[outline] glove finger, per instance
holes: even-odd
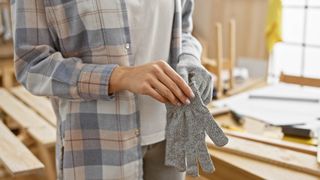
[[[192,82],[193,81],[200,85],[199,86],[198,89],[204,104],[208,104],[212,100],[213,86],[213,82],[212,77],[205,74],[204,75],[200,75],[200,73],[196,75],[192,78]],[[209,78],[205,78],[205,79],[201,76],[206,76]]]
[[[206,86],[205,88],[200,91],[202,100],[204,101],[202,102],[206,105],[210,103],[212,99],[212,96],[213,92],[211,87],[210,86]]]
[[[213,94],[213,90],[214,84],[213,86],[213,82],[211,79],[211,82],[209,82],[204,91],[205,97],[204,96],[203,101],[205,105],[209,104],[212,100]]]
[[[198,168],[197,163],[196,152],[192,149],[193,150],[189,150],[191,149],[187,150],[187,175],[194,176],[194,177],[199,176]]]
[[[168,119],[166,127],[166,150],[165,155],[166,153],[165,160],[165,165],[169,166],[173,166],[176,167],[179,162],[177,162],[176,155],[177,157],[176,153],[177,153],[175,144],[176,142],[176,135],[178,134],[177,130],[178,130],[179,119],[177,119],[177,113],[170,113],[172,114],[167,114],[167,119]]]
[[[183,148],[180,146],[176,146],[175,149],[176,150],[175,157],[175,167],[181,172],[187,171],[186,170],[186,161],[185,148]]]
[[[169,131],[173,131],[169,129],[171,128],[168,128],[166,133],[166,143],[165,160],[165,165],[170,166],[174,166],[175,168],[177,163],[176,160],[176,154],[175,154],[176,152],[174,144],[175,144],[174,141],[175,141],[172,135],[174,133],[169,133]]]
[[[165,165],[170,166],[172,166],[176,168],[180,171],[182,172],[186,170],[186,163],[185,156],[185,152],[184,148],[179,145],[175,142],[172,143],[172,141],[168,143],[167,144],[167,140],[166,143],[166,148]]]
[[[221,147],[222,146],[226,145],[228,143],[228,139],[222,130],[215,121],[212,117],[211,114],[209,119],[209,117],[204,119],[204,125],[207,133],[210,138],[214,143],[216,145]]]
[[[200,97],[196,87],[196,85],[193,80],[190,84],[190,86],[195,93],[196,96],[194,100],[200,100],[201,102],[197,102],[199,103],[201,107],[197,107],[197,109],[200,113],[201,110],[201,115],[195,117],[194,119],[198,119],[197,123],[201,123],[201,127],[204,128],[211,139],[217,146],[224,146],[228,141],[227,137],[226,137],[221,128],[217,125],[208,109],[207,108],[202,102]],[[198,125],[200,124],[196,124],[194,125]],[[201,119],[198,118],[200,117]]]
[[[172,166],[176,167],[177,162],[176,161],[176,157],[175,152],[176,154],[175,150],[173,140],[167,138],[166,140],[166,144],[165,159],[165,165],[168,166]]]
[[[175,142],[176,160],[177,161],[176,168],[180,171],[185,171],[186,169],[185,151],[185,146],[187,139],[186,130],[187,128],[184,115],[178,120],[182,120],[178,123],[177,130],[176,128],[177,133],[175,135]]]
[[[186,121],[187,125],[187,134],[188,134],[187,138],[186,149],[187,169],[187,174],[193,176],[198,176],[198,172],[197,159],[196,155],[197,142],[200,136],[199,137],[198,129],[195,123],[195,119],[196,120],[194,116],[190,111],[186,111],[185,114]]]
[[[215,170],[209,153],[206,145],[205,139],[202,140],[204,141],[199,142],[198,147],[198,154],[199,162],[204,172],[211,173]]]

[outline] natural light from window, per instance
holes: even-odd
[[[274,74],[279,75],[282,71],[287,74],[316,78],[320,78],[320,0],[283,0],[283,43],[278,43],[274,48],[272,57]]]

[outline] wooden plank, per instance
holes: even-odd
[[[210,105],[209,103],[208,108],[210,112],[214,117],[219,116],[221,115],[230,113],[231,109],[230,111],[230,108],[226,107],[218,108],[210,108],[211,103]]]
[[[236,21],[233,19],[231,19],[229,23],[229,41],[230,39],[229,46],[229,51],[230,55],[229,60],[230,64],[228,68],[229,74],[229,88],[232,89],[234,88],[234,83],[235,85],[234,78],[234,70],[236,58]]]
[[[56,115],[55,117],[54,111],[50,102],[47,98],[33,95],[29,92],[23,87],[22,86],[18,86],[18,87],[11,88],[10,91],[16,96],[28,105],[38,113],[51,124],[54,126],[56,126]]]
[[[45,166],[46,176],[47,176],[47,180],[55,180],[56,178],[55,161],[54,157],[53,159],[52,157],[49,149],[41,145],[38,145],[39,154],[41,158],[42,162],[44,162]]]
[[[15,81],[14,78],[14,74],[12,68],[13,67],[4,67],[6,68],[2,68],[2,79],[3,87],[8,88],[13,87]]]
[[[24,129],[36,140],[40,143],[47,146],[51,146],[55,144],[56,138],[56,131],[54,127],[32,110],[27,107],[22,102],[17,99],[6,90],[2,88],[0,88],[0,108],[7,114],[15,121]]]
[[[218,96],[221,96],[223,93],[223,81],[222,77],[223,65],[223,45],[222,28],[222,24],[220,23],[216,23],[216,28],[217,52],[217,72],[216,77],[217,75],[217,81],[216,85],[217,91]]]
[[[8,175],[8,173],[6,169],[1,165],[3,164],[0,164],[0,179],[3,178]]]
[[[317,162],[320,166],[320,130],[318,129],[317,145]]]
[[[241,86],[236,86],[232,89],[227,91],[226,95],[228,96],[232,96],[247,91],[257,88],[262,87],[267,85],[266,80],[265,78],[256,78],[258,79],[253,79],[249,80],[243,84],[239,85]]]
[[[7,127],[0,121],[0,159],[5,168],[13,175],[17,175],[21,174],[30,173],[40,170],[44,168],[44,165],[25,147]]]
[[[13,60],[11,59],[1,59],[0,57],[0,70],[2,82],[3,87],[7,87],[5,88],[11,87],[13,86],[15,82],[14,73],[13,64]]]
[[[0,55],[0,59],[13,59],[13,44],[12,42],[8,42],[10,43],[2,44],[0,48],[1,48]]]
[[[316,155],[317,153],[317,148],[314,146],[306,145],[290,142],[284,141],[280,139],[273,139],[265,137],[247,133],[241,132],[237,132],[224,129],[225,134],[235,137],[249,140],[262,143],[280,147],[293,150],[300,152],[305,153],[312,155]]]
[[[215,179],[216,175],[219,175],[220,179],[238,179],[238,177],[243,177],[243,176],[247,179],[276,179],[305,180],[315,180],[319,179],[317,176],[304,173],[305,172],[297,171],[265,162],[242,156],[226,152],[222,150],[217,148],[218,149],[209,148],[209,152],[213,159],[213,162],[216,167],[216,172],[212,174],[206,174],[207,179]],[[249,174],[252,176],[250,177],[245,174]],[[245,179],[241,178],[239,179]]]
[[[280,81],[283,82],[292,84],[296,84],[306,86],[320,87],[320,79],[313,78],[309,78],[298,76],[287,75],[283,73],[281,73],[280,77]]]
[[[290,150],[265,144],[250,141],[234,137],[229,137],[229,142],[226,146],[222,148],[218,148],[218,149],[234,154],[254,159],[276,165],[291,169],[296,171],[300,171],[306,173],[318,176],[320,176],[320,167],[317,163],[316,156]],[[209,145],[212,148],[216,148],[208,139]]]

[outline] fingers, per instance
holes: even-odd
[[[165,103],[169,102],[174,105],[189,104],[190,102],[190,98],[193,98],[194,96],[193,92],[183,79],[164,61],[158,61],[139,66],[133,68],[129,68],[121,69],[120,67],[115,70],[112,77],[113,82],[110,87],[118,87],[117,84],[119,85],[119,88],[110,88],[109,92],[116,92],[122,90],[128,90],[134,93],[148,95],[152,97],[160,102]]]
[[[163,72],[160,72],[158,76],[157,76],[160,81],[176,96],[174,97],[177,97],[181,103],[186,104],[190,104],[190,100],[189,99],[182,91],[174,81]]]
[[[168,100],[161,95],[156,90],[151,87],[148,89],[148,95],[152,97],[160,102],[164,103],[168,103]]]
[[[172,81],[176,83],[176,84],[188,98],[194,98],[194,95],[191,89],[182,77],[171,68],[168,64],[165,64],[163,65],[164,71],[172,80]]]
[[[181,104],[180,102],[171,91],[172,90],[169,90],[164,84],[163,85],[160,81],[156,80],[150,83],[153,83],[151,84],[154,89],[156,89],[156,90],[161,96],[166,98],[169,102],[175,105],[180,106]]]

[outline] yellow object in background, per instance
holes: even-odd
[[[267,47],[269,52],[271,52],[273,48],[273,47],[277,42],[281,42],[282,40],[282,0],[269,0],[268,7],[267,21],[266,32],[265,32]]]
[[[233,126],[222,124],[221,127],[232,131],[243,132],[244,132],[246,131],[242,128],[235,126]]]
[[[301,144],[310,145],[316,146],[317,144],[317,140],[312,138],[306,139],[294,137],[288,136],[284,136],[282,140],[286,141],[293,142]]]

